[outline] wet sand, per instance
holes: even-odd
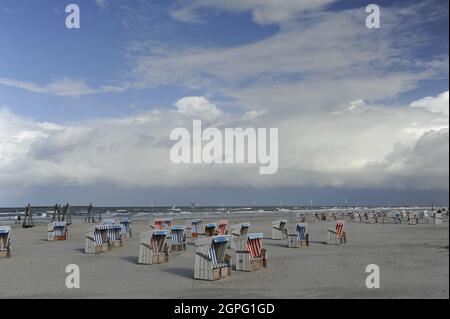
[[[92,224],[75,224],[69,227],[69,240],[62,242],[47,242],[47,225],[39,225],[30,229],[13,229],[11,259],[0,259],[0,298],[7,298],[223,298],[449,298],[449,228],[447,223],[440,225],[371,224],[347,223],[348,243],[340,246],[325,245],[327,229],[332,224],[328,222],[311,223],[309,229],[311,240],[311,247],[298,249],[287,248],[286,240],[270,240],[271,221],[283,216],[274,214],[248,217],[228,217],[230,224],[240,221],[250,221],[252,225],[251,232],[265,232],[263,246],[267,249],[269,258],[267,268],[257,272],[242,272],[232,271],[231,277],[212,282],[193,280],[195,246],[189,244],[185,252],[171,253],[167,264],[153,265],[138,265],[139,233],[148,229],[150,221],[133,221],[134,237],[124,241],[124,246],[102,254],[94,255],[84,255],[84,236],[92,228]],[[381,288],[368,290],[365,285],[366,274],[365,269],[368,264],[377,264],[380,268]],[[77,264],[80,268],[80,289],[68,289],[65,285],[66,276],[65,267],[69,264]]]

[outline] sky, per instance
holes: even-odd
[[[351,0],[215,0],[154,1],[86,0],[71,1],[51,0],[1,0],[0,6],[0,206],[49,205],[55,202],[117,206],[142,205],[189,205],[192,201],[204,205],[278,205],[282,200],[285,205],[340,205],[346,203],[358,205],[448,205],[449,184],[448,1],[374,1],[380,8],[380,29],[367,29],[365,8],[370,2]],[[170,132],[177,127],[192,128],[193,119],[201,119],[204,127],[231,128],[278,128],[278,171],[271,175],[259,175],[256,164],[174,164],[169,157],[171,147]],[[80,7],[80,29],[67,29],[65,6],[72,2]]]

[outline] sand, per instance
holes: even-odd
[[[222,298],[449,298],[449,228],[447,223],[440,225],[392,225],[350,223],[346,225],[349,240],[346,245],[330,246],[325,243],[329,222],[310,223],[311,244],[309,248],[296,249],[286,248],[286,242],[269,239],[271,231],[271,221],[281,216],[275,214],[240,219],[252,222],[252,231],[264,232],[266,238],[263,244],[268,251],[269,260],[267,268],[257,272],[242,272],[232,271],[231,277],[215,282],[193,280],[193,272],[195,247],[189,244],[186,252],[170,254],[169,263],[157,265],[137,265],[137,257],[139,245],[137,233],[147,230],[151,221],[135,221],[133,225],[134,237],[124,241],[124,246],[102,254],[94,255],[84,255],[84,236],[93,226],[88,224],[75,224],[70,226],[69,240],[62,242],[47,242],[47,225],[39,225],[30,229],[12,229],[12,255],[10,259],[0,259],[0,298],[7,298]],[[80,289],[68,289],[65,285],[66,278],[65,267],[69,264],[77,264],[80,268]],[[368,289],[365,285],[366,274],[365,269],[368,264],[377,264],[380,268],[380,289]],[[229,218],[231,223],[237,222],[238,218]]]

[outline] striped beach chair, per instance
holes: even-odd
[[[416,214],[416,213],[411,212],[409,213],[408,214],[408,224],[411,225],[417,225],[418,223],[418,218]]]
[[[288,246],[289,248],[293,248],[308,247],[310,238],[309,239],[308,224],[306,223],[298,223],[288,227]]]
[[[215,235],[224,235],[228,234],[227,225],[228,227],[228,220],[224,219],[225,220],[220,220],[217,224],[217,228],[215,230]]]
[[[200,219],[190,219],[192,220],[188,220],[186,227],[186,234],[188,238],[197,238],[199,234],[201,231],[202,220]]]
[[[68,231],[67,223],[63,221],[55,221],[48,224],[48,241],[62,241],[67,239]]]
[[[328,229],[327,240],[327,244],[332,244],[337,245],[342,244],[347,242],[347,236],[345,231],[344,230],[344,221],[337,221],[335,222],[335,226],[334,228],[330,228]]]
[[[170,245],[170,250],[173,251],[182,251],[186,250],[186,242],[185,227],[180,225],[175,225],[171,227],[170,236],[170,240],[171,238]]]
[[[163,221],[163,229],[169,230],[171,227],[173,223],[173,219],[171,218],[164,218]]]
[[[128,238],[132,238],[132,231],[131,224],[131,220],[127,218],[122,218],[119,221],[120,226],[121,224],[121,233],[122,239]]]
[[[156,218],[153,220],[153,224],[151,226],[153,229],[158,230],[164,230],[164,219]]]
[[[267,254],[266,250],[262,248],[263,233],[250,233],[239,237],[236,240],[236,262],[235,266],[237,271],[255,271],[267,267]]]
[[[231,232],[230,248],[235,250],[236,247],[235,240],[241,236],[246,235],[247,235],[251,225],[249,222],[242,222],[244,223],[234,224],[230,226]]]
[[[156,229],[141,234],[141,240],[139,250],[138,264],[143,264],[147,264],[145,265],[156,264],[167,263],[169,258],[169,248],[168,244],[169,230],[156,230]]]
[[[10,256],[10,250],[11,246],[10,241],[11,228],[8,226],[0,226],[0,258],[9,258]]]
[[[110,226],[109,224],[101,224],[95,226],[93,232],[86,234],[85,243],[85,254],[96,254],[104,252],[110,250],[110,245],[108,239],[108,230]]]
[[[198,238],[198,246],[195,254],[194,277],[195,279],[210,280],[217,280],[231,275],[231,257],[226,252],[230,236],[226,235],[220,235],[218,236]]]
[[[287,239],[287,231],[286,227],[287,223],[287,219],[281,219],[272,222],[272,239],[274,240],[278,240]]]
[[[111,224],[108,224],[108,241],[110,245],[110,248],[122,247],[123,246],[122,235],[121,236],[122,230],[122,225],[115,223]]]

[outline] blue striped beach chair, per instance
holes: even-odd
[[[120,224],[122,228],[121,231],[122,239],[127,238],[132,238],[132,231],[131,224],[131,220],[127,218],[123,218],[120,220]]]
[[[171,227],[173,223],[173,219],[171,218],[164,218],[163,221],[163,228],[166,230],[170,230]]]
[[[226,252],[230,236],[228,235],[221,235],[217,236],[198,238],[198,245],[195,256],[194,275],[194,279],[211,280],[217,280],[231,275],[231,257]]]
[[[287,228],[286,230],[287,223],[287,219],[281,219],[272,222],[272,239],[274,240],[278,240],[287,239]]]
[[[109,226],[108,229],[108,241],[110,245],[110,248],[122,247],[123,246],[122,235],[121,236],[122,229],[122,225],[114,223],[115,224],[106,224]]]
[[[254,271],[262,269],[267,267],[267,254],[266,250],[262,248],[263,233],[248,233],[250,234],[243,235],[236,239],[236,246],[235,263],[236,270],[241,271]]]
[[[173,251],[182,251],[186,250],[186,242],[185,227],[180,225],[175,225],[171,227],[170,236],[170,250]]]
[[[288,228],[288,246],[289,248],[293,248],[308,247],[309,245],[310,238],[308,228],[308,224],[306,223],[296,223],[298,224],[290,225]]]
[[[186,232],[187,238],[197,238],[202,231],[201,229],[202,221],[201,219],[192,219],[187,221]]]
[[[67,223],[63,221],[55,221],[48,224],[48,241],[62,241],[67,239],[68,231]]]
[[[10,258],[11,240],[10,242],[11,228],[8,226],[0,226],[0,258]]]
[[[95,226],[93,231],[87,234],[85,238],[85,254],[96,254],[104,252],[110,250],[110,246],[108,238],[108,230],[111,226],[108,224],[101,224]]]
[[[149,232],[145,232],[140,235],[141,238],[139,251],[138,262],[140,264],[156,264],[167,263],[169,258],[169,244],[168,246],[169,230],[150,230]]]

